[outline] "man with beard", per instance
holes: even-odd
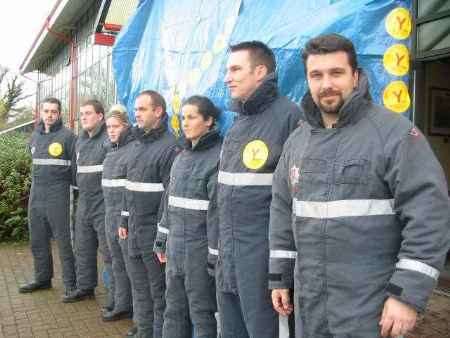
[[[406,335],[414,326],[419,312],[423,312],[444,263],[449,244],[450,207],[444,174],[425,138],[410,121],[371,102],[367,77],[357,66],[356,54],[352,42],[336,33],[315,38],[307,42],[302,55],[310,91],[303,97],[302,104],[306,119],[286,142],[283,153],[274,175],[270,220],[270,269],[273,306],[281,314],[292,309],[291,298],[287,289],[295,285],[294,300],[297,323],[303,323],[303,338],[334,337],[368,338]]]
[[[70,202],[70,185],[72,181],[73,174],[72,170],[75,151],[75,137],[73,133],[63,126],[61,115],[61,104],[58,99],[50,97],[43,100],[41,112],[42,119],[31,136],[30,147],[32,158],[32,183],[29,204],[29,227],[31,246],[34,262],[35,277],[33,281],[20,287],[19,293],[28,293],[38,290],[52,288],[51,280],[53,276],[53,261],[50,243],[52,236],[56,239],[59,251],[64,287],[66,292],[72,291],[75,287],[75,262],[71,244],[69,212]]]

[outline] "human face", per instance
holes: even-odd
[[[241,50],[230,53],[227,63],[227,70],[224,81],[228,87],[232,98],[243,102],[246,101],[261,84],[264,78],[267,74],[267,68],[263,65],[253,65],[249,51],[245,50]]]
[[[100,124],[103,119],[103,114],[99,113],[96,112],[94,107],[91,105],[80,106],[80,118],[81,126],[83,130],[89,133],[95,130],[99,124]]]
[[[111,117],[106,120],[107,133],[109,138],[112,143],[117,143],[122,133],[126,128],[127,126],[124,124],[118,119],[114,117]]]
[[[148,130],[156,128],[159,124],[162,117],[162,108],[153,104],[151,96],[147,95],[141,95],[136,98],[135,105],[135,114],[136,120],[138,127],[143,129]]]
[[[60,117],[60,113],[58,105],[59,104],[46,102],[42,104],[42,108],[40,113],[44,124],[45,129],[48,130],[52,125],[56,123],[56,122]]]
[[[345,101],[357,86],[358,82],[358,71],[352,69],[349,63],[348,57],[346,53],[342,51],[332,53],[319,55],[309,55],[306,62],[307,74],[307,80],[313,100],[320,109],[322,113],[334,115],[338,113]]]
[[[198,110],[198,106],[187,104],[182,107],[182,128],[186,139],[190,141],[195,144],[201,137],[208,132],[211,127],[213,123],[212,116],[205,120]]]

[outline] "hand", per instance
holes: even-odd
[[[379,324],[381,327],[381,333],[382,337],[396,337],[400,336],[405,335],[414,328],[417,318],[417,311],[410,306],[390,296],[385,302],[381,318]]]
[[[123,240],[127,239],[128,235],[128,230],[126,228],[120,227],[118,229],[118,234],[119,238]]]
[[[161,252],[157,252],[156,254],[160,263],[166,263],[167,261],[166,254]]]
[[[286,316],[292,313],[293,309],[293,306],[290,301],[290,293],[289,289],[273,289],[272,292],[272,301],[274,309],[280,314]]]

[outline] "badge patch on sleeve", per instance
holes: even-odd
[[[60,156],[63,152],[63,147],[60,143],[56,142],[52,143],[51,143],[48,148],[48,152],[51,156],[56,157]]]
[[[263,167],[267,160],[269,156],[269,149],[267,145],[261,140],[253,140],[247,144],[244,148],[242,158],[243,156],[243,162],[245,166],[249,169],[259,169]]]

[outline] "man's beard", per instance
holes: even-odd
[[[322,112],[328,114],[337,115],[339,112],[344,103],[344,100],[340,91],[327,90],[319,94],[319,100],[318,105],[321,111]],[[322,103],[322,99],[326,98],[329,96],[333,96],[338,97],[338,101],[334,102],[331,104],[324,104]]]

